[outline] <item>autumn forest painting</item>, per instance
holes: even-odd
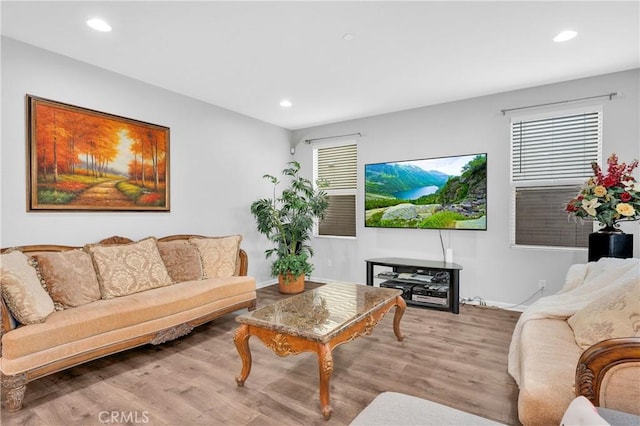
[[[169,128],[34,97],[28,95],[29,113],[30,210],[150,210],[169,211],[168,173],[169,147]]]

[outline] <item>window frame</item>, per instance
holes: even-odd
[[[358,229],[357,215],[358,205],[358,146],[357,139],[353,138],[343,138],[330,141],[312,142],[312,147],[313,181],[314,189],[320,189],[324,191],[329,195],[353,195],[354,199],[354,208],[355,236],[333,235],[327,235],[319,234],[319,219],[314,222],[313,237],[318,238],[347,239],[352,240],[357,239]],[[318,149],[347,146],[355,144],[356,150],[356,174],[355,179],[356,183],[354,189],[331,189],[329,190],[318,187]]]
[[[508,129],[509,133],[509,192],[509,242],[511,248],[563,251],[587,251],[588,247],[578,247],[550,245],[516,244],[516,194],[518,188],[532,188],[576,186],[576,195],[592,173],[586,176],[561,179],[556,178],[550,179],[535,179],[514,181],[514,146],[513,127],[516,122],[550,119],[563,116],[598,112],[598,135],[596,160],[600,165],[602,161],[603,141],[604,140],[603,121],[604,117],[602,104],[588,104],[583,106],[567,109],[549,110],[536,113],[525,113],[513,114],[510,118]],[[599,229],[595,220],[591,227],[593,231]]]

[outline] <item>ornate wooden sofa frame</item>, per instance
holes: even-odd
[[[253,311],[256,307],[256,297],[251,300],[226,306],[190,320],[159,331],[137,335],[107,346],[102,347],[54,360],[46,364],[15,375],[1,375],[2,384],[3,404],[10,413],[21,409],[27,383],[39,378],[109,355],[147,344],[160,344],[188,334],[196,327],[232,312],[245,308]],[[40,252],[58,252],[82,248],[73,246],[59,245],[28,245],[10,248],[18,249],[26,254]],[[10,330],[10,313],[0,295],[0,353],[2,353],[2,336]],[[246,276],[248,269],[248,256],[244,250],[240,249],[238,255],[237,276]],[[114,236],[98,242],[103,245],[125,244],[134,242],[127,238]],[[195,234],[182,234],[158,238],[157,242],[162,242],[187,239],[191,237],[203,237]],[[9,248],[2,248],[0,253],[7,252]]]
[[[590,347],[582,353],[576,368],[575,381],[576,396],[585,396],[594,406],[606,406],[606,401],[602,401],[602,388],[603,382],[612,368],[630,363],[635,363],[640,365],[640,337],[627,337],[623,338],[615,338],[602,341]]]

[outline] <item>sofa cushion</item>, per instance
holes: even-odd
[[[586,349],[596,343],[610,338],[621,337],[640,336],[640,306],[637,301],[640,293],[640,279],[616,288],[606,295],[591,302],[568,319],[568,323],[574,331],[576,343],[582,348]]]
[[[5,363],[43,351],[51,351],[60,346],[121,330],[187,311],[218,301],[237,298],[246,294],[245,300],[255,298],[255,278],[242,276],[227,278],[217,278],[185,282],[153,289],[109,300],[101,300],[72,309],[57,311],[50,315],[44,323],[18,328],[4,335],[2,351],[3,362],[2,367],[5,372]]]
[[[238,254],[242,236],[237,235],[232,236],[207,238],[193,237],[188,240],[198,248],[202,261],[205,278],[224,277],[230,277],[238,274]]]
[[[157,245],[162,259],[165,264],[169,275],[174,283],[203,279],[203,274],[202,265],[198,249],[186,240],[176,240],[172,241],[158,241]]]
[[[54,310],[53,301],[42,286],[35,268],[31,265],[30,260],[26,255],[18,251],[13,251],[9,253],[0,255],[0,282],[1,294],[13,316],[22,324],[33,324],[43,322]]]
[[[59,252],[43,252],[32,255],[38,261],[38,267],[46,289],[52,299],[57,310],[80,306],[101,299],[101,294],[97,278],[90,255],[82,250],[77,249]]]
[[[389,426],[393,425],[410,426],[423,426],[428,425],[449,426],[472,425],[476,426],[487,425],[503,425],[494,421],[425,399],[400,393],[387,391],[380,394],[351,421],[350,426]]]
[[[640,362],[626,362],[610,367],[606,372],[603,379],[600,384],[600,391],[598,404],[599,406],[634,414],[640,416],[640,404],[637,403],[640,401]]]
[[[85,248],[91,253],[98,276],[102,299],[108,299],[123,296],[154,288],[173,284],[158,250],[155,238],[151,237],[134,243],[117,245],[90,245]]]
[[[575,369],[582,350],[577,345],[573,337],[573,333],[566,320],[545,318],[527,321],[522,328],[520,356],[521,366],[520,391],[518,399],[518,413],[520,421],[527,425],[542,425],[559,424],[565,411],[575,396],[573,386],[575,379]]]

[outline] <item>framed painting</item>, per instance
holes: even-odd
[[[53,210],[76,211],[169,211],[169,149],[170,129],[166,127],[27,95],[28,134],[28,211],[49,211]]]

